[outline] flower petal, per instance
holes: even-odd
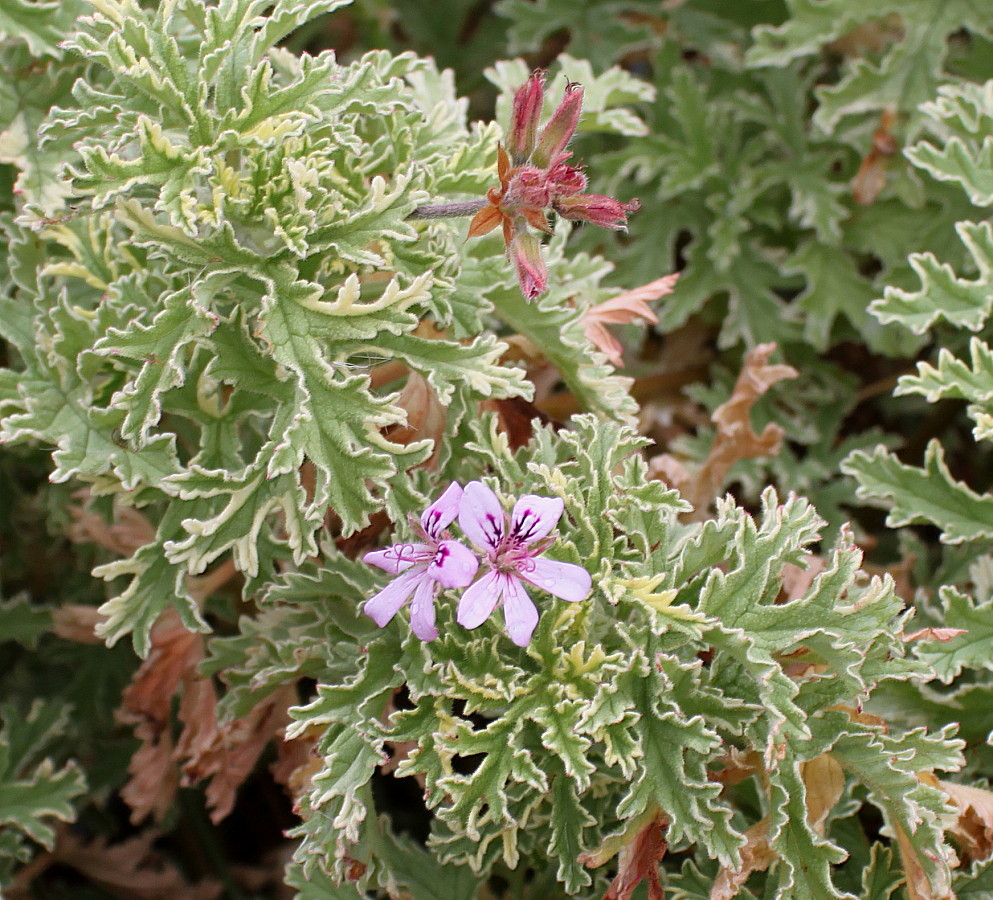
[[[428,576],[446,588],[460,588],[468,586],[478,570],[479,562],[475,554],[460,542],[452,540],[447,540],[440,543],[434,559],[428,568]]]
[[[433,582],[426,576],[426,566],[417,566],[396,578],[366,602],[363,607],[365,614],[371,617],[379,627],[384,627],[392,619],[414,591],[422,580],[427,580],[433,586]]]
[[[423,641],[428,642],[438,637],[438,632],[435,626],[435,610],[434,605],[435,585],[432,580],[425,578],[416,587],[411,604],[410,620],[411,624],[411,629],[416,637]]]
[[[421,562],[428,562],[434,556],[434,549],[426,544],[422,543],[397,543],[383,550],[366,553],[363,557],[363,562],[377,567],[389,573],[395,575],[405,571],[415,564]]]
[[[495,550],[502,539],[506,529],[506,515],[496,495],[482,482],[474,481],[465,486],[459,510],[459,526],[472,543],[484,550]]]
[[[539,614],[535,605],[525,590],[520,580],[510,575],[504,575],[505,581],[503,596],[504,615],[507,631],[511,639],[517,646],[524,647],[528,644],[538,622]]]
[[[421,514],[420,522],[426,534],[436,541],[440,538],[441,533],[457,516],[463,491],[460,485],[454,482]]]
[[[589,572],[579,565],[542,558],[532,558],[528,570],[520,573],[524,580],[561,599],[571,602],[577,602],[586,598],[591,593],[592,581]]]
[[[510,533],[522,544],[529,545],[546,536],[555,528],[564,511],[564,501],[560,498],[548,498],[535,495],[525,495],[516,502],[512,512]]]
[[[490,615],[499,601],[508,577],[493,570],[491,570],[467,589],[460,599],[457,612],[457,623],[468,629],[474,629],[483,623]]]

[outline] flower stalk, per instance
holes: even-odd
[[[416,208],[406,217],[411,220],[422,220],[444,218],[464,217],[473,216],[488,205],[489,200],[472,200],[471,201],[455,202],[442,204],[424,205]]]

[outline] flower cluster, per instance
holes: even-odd
[[[544,73],[536,70],[515,95],[511,123],[506,146],[499,146],[498,167],[500,186],[492,188],[487,193],[488,204],[476,213],[469,227],[468,238],[483,235],[502,225],[507,251],[517,273],[521,289],[526,298],[533,299],[543,293],[547,285],[547,273],[537,237],[528,230],[528,224],[546,233],[552,232],[545,213],[550,209],[564,218],[584,221],[615,230],[625,229],[628,214],[640,207],[637,199],[625,204],[606,196],[584,193],[588,181],[581,169],[565,163],[572,155],[565,150],[576,129],[582,108],[583,90],[579,84],[569,82],[562,101],[539,135],[538,127],[544,96]]]
[[[410,601],[412,631],[425,642],[436,638],[434,598],[439,588],[467,588],[459,601],[456,619],[463,626],[472,630],[482,624],[498,606],[502,606],[508,634],[517,646],[527,646],[538,622],[539,612],[525,589],[526,583],[572,603],[587,598],[592,587],[589,572],[577,565],[539,557],[555,540],[550,536],[565,508],[562,499],[526,495],[517,500],[509,517],[494,492],[476,480],[463,489],[454,482],[426,509],[414,527],[421,541],[395,544],[386,549],[365,554],[364,561],[398,577],[365,603],[364,611],[382,628]],[[446,529],[456,518],[463,533],[475,547],[479,555],[448,535]],[[481,565],[485,572],[473,583]]]

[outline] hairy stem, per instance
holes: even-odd
[[[412,219],[429,219],[455,217],[464,217],[473,215],[482,209],[489,203],[486,199],[442,204],[421,206],[414,209],[407,218]]]

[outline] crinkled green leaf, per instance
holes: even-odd
[[[993,891],[993,861],[978,862],[970,871],[959,870],[953,884],[955,895],[960,900],[986,900]]]
[[[953,479],[944,461],[944,451],[936,439],[928,444],[923,468],[905,465],[882,446],[870,454],[863,451],[854,452],[842,465],[843,471],[859,480],[858,496],[890,510],[886,523],[892,528],[925,521],[942,529],[941,541],[950,544],[993,538],[993,497],[978,494],[962,483]]]
[[[137,376],[114,401],[115,405],[128,410],[120,431],[125,438],[134,439],[139,447],[148,443],[148,431],[158,423],[161,413],[161,393],[184,383],[189,348],[198,337],[210,334],[217,321],[201,305],[193,292],[186,290],[164,297],[162,310],[148,326],[135,322],[127,331],[113,330],[94,344],[94,352],[114,359],[123,358],[143,364]]]
[[[774,872],[778,877],[777,897],[792,900],[814,897],[855,899],[853,895],[838,889],[832,877],[832,867],[843,861],[846,855],[843,849],[818,835],[808,823],[805,786],[796,760],[786,760],[778,766],[772,779],[770,794],[774,810],[770,827],[770,842],[779,855]]]
[[[940,147],[928,141],[922,141],[908,148],[904,153],[912,162],[935,178],[960,184],[967,192],[971,201],[978,206],[993,205],[993,138],[989,135],[993,126],[993,80],[981,85],[968,83],[939,86],[937,99],[924,104],[920,109],[933,120],[933,128],[943,139]]]
[[[802,57],[818,54],[826,44],[845,35],[864,23],[886,32],[885,16],[894,12],[900,16],[900,30],[891,32],[893,38],[877,63],[855,58],[839,84],[818,89],[820,104],[813,119],[825,131],[832,131],[843,116],[890,107],[911,111],[934,96],[948,49],[948,36],[964,27],[988,35],[992,26],[972,0],[928,0],[910,5],[889,1],[876,4],[870,9],[847,0],[788,0],[789,16],[781,26],[761,26],[755,30],[756,44],[749,50],[748,61],[755,65],[782,65]]]
[[[942,318],[954,325],[978,331],[987,320],[993,307],[993,227],[989,223],[958,222],[956,230],[979,271],[979,276],[971,280],[959,277],[948,264],[941,263],[930,253],[914,253],[908,258],[921,283],[920,290],[909,291],[894,287],[887,287],[884,298],[873,303],[869,309],[883,322],[899,322],[917,334],[923,334]]]
[[[946,348],[941,348],[937,360],[937,367],[925,362],[918,363],[918,374],[914,376],[901,376],[895,394],[921,394],[933,403],[944,397],[963,399],[985,406],[993,399],[993,350],[983,341],[973,337],[969,342],[970,358],[969,362],[958,359]]]
[[[503,0],[497,7],[498,14],[510,20],[509,51],[515,53],[540,49],[543,39],[566,28],[570,34],[569,50],[574,57],[589,60],[599,66],[609,65],[621,52],[645,45],[651,39],[644,29],[636,26],[625,18],[624,13],[634,11],[642,5],[635,0],[578,0],[539,0],[535,3],[518,0]]]
[[[32,603],[30,598],[25,593],[6,600],[0,599],[0,634],[5,641],[15,641],[29,648],[35,648],[39,638],[51,628],[52,616],[50,608]]]
[[[3,726],[0,732],[0,824],[18,832],[49,849],[54,846],[56,833],[52,821],[72,822],[76,815],[72,801],[86,791],[86,781],[80,768],[73,761],[58,770],[51,759],[42,757],[60,737],[68,721],[68,711],[56,704],[36,701],[26,716],[22,716],[13,705],[4,705],[0,710]]]
[[[921,781],[918,777],[920,771],[953,770],[959,766],[962,742],[954,739],[954,727],[933,735],[926,734],[923,729],[898,736],[889,736],[867,726],[839,736],[830,754],[849,773],[854,775],[868,789],[870,801],[882,811],[889,833],[895,836],[892,829],[901,828],[916,856],[916,862],[928,877],[936,897],[948,892],[951,879],[949,867],[952,856],[950,849],[943,841],[943,832],[954,816],[944,792]]]
[[[948,585],[940,589],[941,610],[940,619],[941,627],[964,630],[964,634],[957,635],[946,641],[929,640],[920,642],[916,648],[916,655],[930,665],[938,678],[946,684],[950,683],[966,669],[973,671],[993,668],[993,601],[980,602]]]

